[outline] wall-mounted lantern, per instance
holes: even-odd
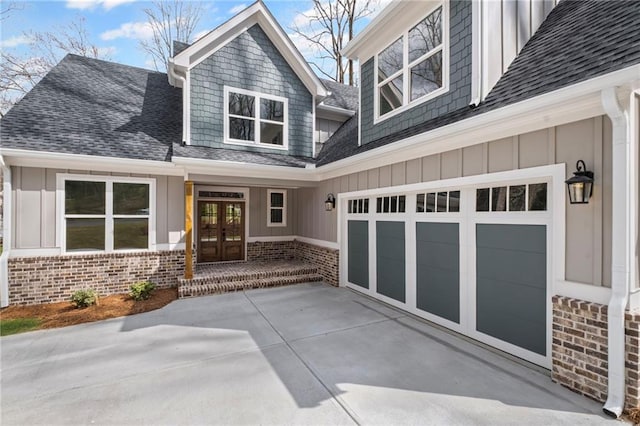
[[[576,171],[574,172],[574,176],[565,181],[567,185],[569,194],[570,204],[586,204],[588,203],[593,191],[594,173],[591,171],[586,170],[586,166],[583,160],[579,160],[576,164]]]
[[[328,211],[332,211],[335,207],[335,198],[333,194],[331,193],[329,193],[325,202],[325,210]]]

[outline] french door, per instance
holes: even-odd
[[[198,201],[198,234],[197,259],[199,263],[240,260],[244,260],[244,244],[245,240],[244,229],[244,202],[208,201]]]

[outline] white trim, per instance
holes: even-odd
[[[328,93],[325,87],[284,31],[261,1],[257,1],[253,4],[198,40],[174,57],[175,65],[188,69],[193,68],[255,24],[259,24],[268,37],[309,91],[315,96],[326,97]]]
[[[598,303],[604,305],[608,304],[611,294],[611,289],[606,287],[599,286],[575,282],[560,280],[556,280],[556,294],[562,296],[578,299],[589,302]]]
[[[79,255],[112,253],[143,252],[154,251],[156,243],[156,179],[152,178],[124,177],[59,173],[56,176],[56,246],[60,248],[62,255]],[[105,215],[66,215],[65,210],[65,182],[70,180],[78,181],[105,182]],[[70,252],[66,251],[66,217],[75,218],[105,217],[105,250],[83,250]],[[118,215],[113,213],[113,183],[147,184],[149,188],[149,215]],[[116,219],[129,217],[138,218],[144,218],[148,220],[148,244],[146,249],[119,250],[114,248],[114,235],[113,224]]]
[[[200,174],[209,175],[215,171],[216,175],[228,177],[243,177],[275,179],[281,180],[286,179],[304,181],[316,182],[320,180],[315,168],[297,168],[281,166],[275,166],[241,162],[213,160],[182,157],[175,157],[172,161],[176,164],[184,167],[187,174]]]
[[[294,235],[287,235],[285,236],[254,236],[247,238],[249,243],[264,242],[283,242],[294,241],[297,237]]]
[[[261,242],[279,242],[298,241],[312,245],[328,249],[339,250],[339,244],[336,242],[329,241],[305,237],[300,236],[296,235],[289,235],[287,236],[255,236],[248,238],[248,242],[252,243]]]
[[[223,123],[225,144],[249,146],[278,150],[288,150],[288,128],[289,124],[288,107],[288,99],[283,97],[228,86],[224,85],[224,119]],[[254,117],[232,115],[229,112],[229,95],[231,92],[252,97],[255,99],[254,104]],[[254,141],[234,139],[229,136],[229,122],[230,118],[238,118],[248,120],[254,122]],[[261,119],[261,99],[270,100],[283,103],[283,122]],[[261,123],[273,124],[282,126],[282,131],[283,145],[278,145],[260,142],[261,138]]]
[[[317,110],[320,111],[324,111],[328,112],[344,117],[350,117],[354,116],[356,111],[355,111],[334,106],[324,104],[324,102],[322,102],[317,105]]]
[[[317,109],[315,99],[312,98],[311,102],[312,106],[312,136],[311,141],[312,147],[311,145],[312,153],[312,158],[316,158],[317,157],[316,146],[317,145],[316,140],[316,125],[318,117],[317,114]]]
[[[0,256],[0,307],[5,307],[9,305],[9,294],[8,261],[12,251],[13,239],[13,234],[12,223],[13,219],[12,184],[12,172],[10,166],[5,163],[4,157],[0,154],[0,164],[3,175],[3,216],[2,231],[3,239],[3,250]]]
[[[165,243],[161,244],[156,244],[156,246],[155,250],[158,251],[168,251],[181,250],[185,250],[186,246],[185,243]]]
[[[471,94],[470,105],[476,106],[480,103],[482,96],[481,90],[482,86],[481,78],[482,80],[482,39],[482,10],[481,1],[472,1],[472,43],[471,86]]]
[[[339,250],[339,244],[336,242],[305,237],[299,236],[295,236],[295,240],[312,245],[330,249]]]
[[[287,227],[287,209],[288,205],[287,200],[287,189],[267,189],[267,212],[266,210],[267,218],[267,227]],[[271,204],[271,193],[282,194],[283,198],[283,207],[273,207]],[[275,210],[273,209],[278,209],[282,210],[282,222],[271,222],[271,210]]]
[[[54,248],[37,248],[15,249],[11,250],[10,258],[27,257],[40,257],[59,256],[63,254],[61,249],[58,247]]]
[[[448,0],[442,0],[441,3],[432,8],[411,26],[407,26],[401,34],[374,55],[374,116],[373,121],[374,125],[414,107],[437,97],[449,91],[449,50],[450,46],[449,31],[449,4]],[[442,34],[442,43],[411,62],[408,57],[409,31],[435,11],[442,6],[441,24]],[[442,86],[435,90],[411,101],[411,69],[434,55],[438,54],[439,51],[442,55]],[[381,53],[399,40],[402,39],[403,61],[402,69],[393,73],[382,81],[378,83],[378,58]],[[380,88],[388,84],[398,77],[403,77],[402,105],[380,116]]]

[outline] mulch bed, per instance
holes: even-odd
[[[148,300],[140,301],[134,301],[129,295],[121,294],[99,297],[98,304],[86,308],[78,309],[69,302],[62,302],[47,304],[24,306],[10,306],[0,311],[0,319],[33,318],[38,318],[42,321],[40,328],[51,328],[62,327],[141,313],[161,308],[177,299],[177,288],[159,289],[154,291]]]

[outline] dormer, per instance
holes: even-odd
[[[397,1],[391,3],[343,49],[343,56],[359,61],[361,70],[359,144],[365,144],[432,120],[442,118],[478,104],[484,99],[555,4],[557,0],[443,0]]]
[[[183,139],[185,145],[192,145],[309,157],[314,156],[313,136],[316,106],[330,94],[263,3],[258,1],[178,53],[168,61],[169,84],[183,88]]]

